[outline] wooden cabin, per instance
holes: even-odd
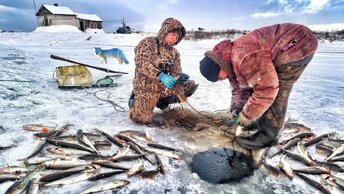
[[[77,13],[71,10],[70,8],[62,6],[58,6],[58,4],[53,4],[55,5],[42,5],[37,12],[36,15],[38,19],[38,25],[39,27],[43,26],[62,25],[70,25],[75,26],[82,31],[84,31],[88,28],[95,29],[101,29],[102,27],[102,21],[97,15],[93,14],[85,14]]]
[[[85,31],[87,28],[94,29],[102,29],[102,21],[97,15],[93,14],[83,14],[77,13],[76,18],[78,19],[79,23],[78,27],[81,31]]]

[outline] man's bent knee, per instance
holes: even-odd
[[[150,123],[152,118],[152,114],[142,114],[137,111],[136,112],[134,108],[131,108],[129,112],[129,118],[133,121],[139,123]]]

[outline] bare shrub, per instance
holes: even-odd
[[[231,38],[231,39],[238,35],[241,35],[245,33],[245,31],[242,31],[234,29],[230,29],[226,30],[209,31],[199,30],[193,31],[195,30],[189,31],[188,30],[187,34],[185,38],[187,40],[199,40],[210,39],[227,38]]]
[[[318,40],[325,41],[323,40],[328,40],[329,42],[338,41],[343,41],[344,39],[344,30],[340,30],[342,31],[317,31],[313,33],[317,36]]]
[[[250,31],[246,30],[243,31],[234,29],[223,30],[211,31],[206,31],[202,29],[203,30],[194,30],[188,31],[185,40],[195,40],[214,39],[225,38],[232,39],[245,34]],[[315,34],[319,41],[324,41],[326,40],[330,42],[337,41],[344,41],[344,30],[339,30],[341,31],[313,31],[314,35]]]

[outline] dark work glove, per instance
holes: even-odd
[[[239,122],[239,112],[235,110],[233,110],[230,114],[231,121],[236,124]]]
[[[232,114],[232,122],[233,122],[238,125],[249,128],[252,128],[253,126],[253,121],[249,120],[241,113],[239,113],[239,115],[234,114],[233,116]]]
[[[178,77],[177,82],[182,84],[185,85],[189,79],[190,77],[190,76],[184,73],[180,73],[179,75],[179,79]]]

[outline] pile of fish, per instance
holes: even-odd
[[[63,124],[56,127],[48,127],[38,124],[29,124],[23,126],[23,130],[32,131],[37,139],[36,145],[32,145],[32,152],[25,157],[18,160],[23,162],[22,166],[8,166],[0,168],[0,184],[7,181],[16,181],[7,189],[6,194],[11,194],[20,193],[26,190],[26,193],[37,193],[44,188],[72,184],[83,181],[93,181],[109,177],[120,174],[126,174],[125,179],[113,180],[107,183],[103,183],[86,189],[80,193],[90,193],[99,192],[111,189],[118,189],[129,184],[129,178],[136,175],[145,178],[152,178],[159,173],[166,174],[167,170],[160,156],[180,160],[182,153],[179,149],[168,147],[153,141],[147,133],[140,131],[128,130],[119,132],[113,135],[109,134],[102,130],[96,129],[90,133],[85,133],[82,129],[77,130],[76,134],[68,134],[67,129],[71,126],[68,124]],[[2,149],[11,149],[13,146],[7,146]]]
[[[310,129],[300,124],[294,123],[287,123],[283,130],[281,138],[285,137],[279,141],[278,149],[272,150],[270,149],[267,155],[263,160],[264,166],[275,175],[279,176],[281,174],[285,174],[292,181],[296,174],[298,177],[319,190],[324,193],[340,192],[344,192],[344,139],[340,139],[339,135],[334,132],[324,134],[316,136],[316,134],[312,133]],[[314,153],[311,157],[309,150],[315,149]]]

